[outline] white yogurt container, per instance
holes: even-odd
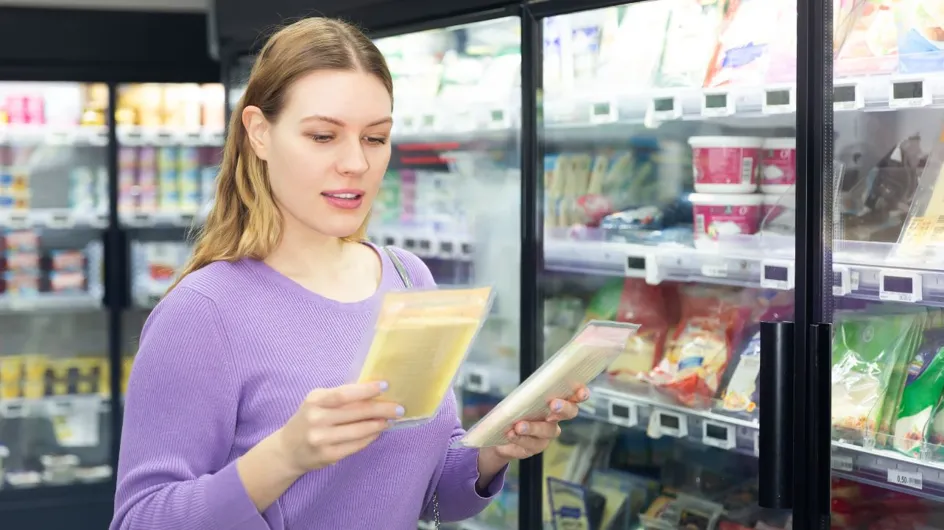
[[[764,196],[759,194],[718,194],[692,193],[689,198],[693,206],[694,228],[694,238],[695,246],[701,248],[712,248],[717,246],[719,240],[727,236],[734,236],[742,234],[755,234],[759,228],[764,200]]]
[[[792,194],[764,194],[761,215],[761,222],[760,229],[765,232],[786,235],[795,235],[796,229],[795,225],[796,211],[796,197]]]
[[[796,181],[796,138],[770,138],[765,140],[763,145],[762,166],[760,181],[760,188],[763,193],[780,194],[794,192]]]
[[[757,190],[764,139],[755,137],[698,136],[688,139],[693,151],[692,163],[694,174],[694,188],[697,193],[749,194]]]

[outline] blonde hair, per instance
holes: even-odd
[[[258,106],[268,121],[275,121],[285,104],[288,91],[295,81],[311,72],[321,70],[361,70],[378,77],[392,97],[393,91],[392,79],[384,57],[370,39],[354,26],[335,19],[313,17],[300,20],[284,27],[270,37],[255,60],[244,93],[232,110],[220,168],[217,178],[215,201],[202,228],[198,231],[193,254],[170,289],[174,287],[187,275],[215,261],[234,261],[244,258],[265,259],[280,241],[283,220],[272,195],[266,163],[257,157],[250,145],[242,119],[243,110],[248,106]],[[353,234],[341,239],[348,241],[360,241],[366,238],[368,218]]]

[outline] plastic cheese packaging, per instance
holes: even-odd
[[[399,403],[405,410],[404,416],[395,422],[394,428],[412,426],[424,423],[436,414],[489,311],[493,298],[492,287],[475,288],[416,290],[389,292],[384,297],[376,320],[375,331],[357,377],[357,383],[384,381],[390,386],[377,400]]]
[[[469,430],[458,442],[460,446],[478,448],[508,444],[507,434],[518,421],[544,419],[551,413],[549,405],[553,399],[569,399],[577,389],[589,383],[604,371],[612,362],[628,348],[630,340],[639,328],[636,324],[607,321],[591,320],[584,325],[567,344]]]

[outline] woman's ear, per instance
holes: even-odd
[[[255,106],[246,106],[242,112],[242,122],[245,129],[252,148],[258,158],[264,161],[267,161],[267,153],[269,141],[269,136],[270,126],[261,109]]]

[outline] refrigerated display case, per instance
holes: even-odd
[[[141,330],[151,310],[163,295],[191,254],[193,237],[212,205],[225,132],[224,85],[218,84],[139,84],[118,86],[116,113],[118,217],[121,228],[129,234],[129,306],[122,319],[122,396],[125,390]]]
[[[543,524],[558,529],[579,521],[588,527],[608,530],[698,528],[702,529],[789,528],[791,511],[762,508],[759,501],[761,434],[760,409],[761,323],[793,320],[796,156],[796,3],[785,0],[652,0],[540,18],[543,35],[543,125],[540,134],[544,269],[538,272],[543,301],[544,357],[551,357],[587,319],[629,321],[642,326],[623,354],[591,386],[591,397],[577,421],[562,425],[563,434],[544,454]]]
[[[823,322],[831,324],[831,339],[823,372],[830,370],[831,395],[829,405],[833,497],[830,517],[835,528],[944,528],[944,484],[940,411],[943,394],[941,367],[942,299],[937,287],[942,275],[940,245],[942,200],[938,183],[942,168],[944,131],[944,6],[939,2],[878,0],[866,2],[836,2],[834,42],[820,53],[835,58],[826,79],[823,101],[833,124],[832,142],[822,154],[832,169],[822,181],[824,202],[813,215],[822,215],[829,252],[822,254],[823,299],[817,301]]]
[[[0,82],[0,236],[2,240],[0,291],[0,491],[106,481],[112,477],[112,463],[108,313],[104,305],[102,233],[108,223],[107,126],[108,92],[105,84]]]

